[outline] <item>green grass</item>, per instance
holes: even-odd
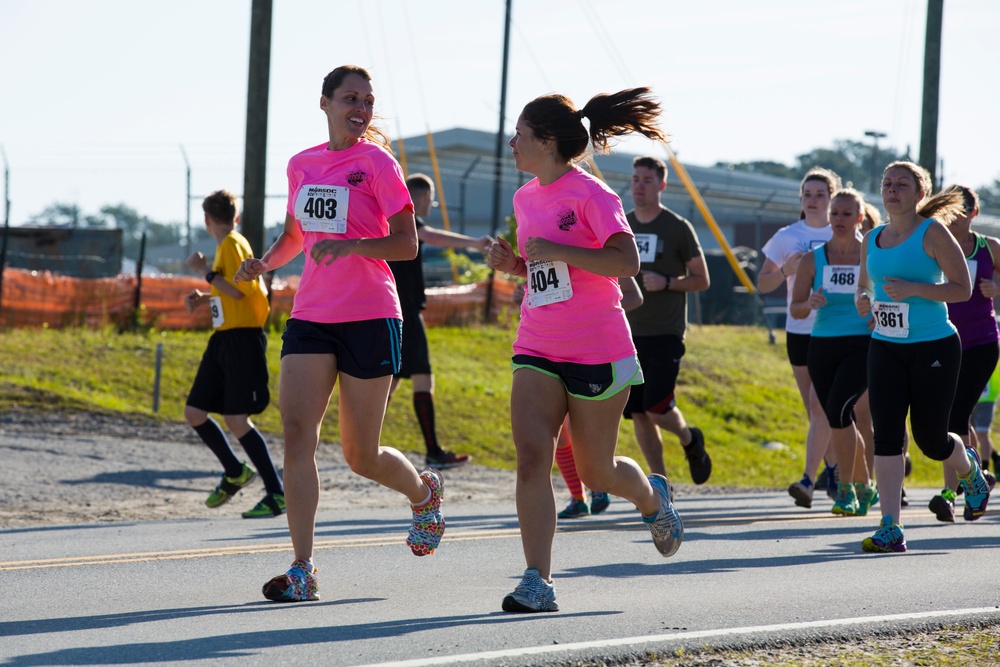
[[[690,330],[678,387],[678,404],[689,422],[703,429],[714,464],[713,484],[782,488],[802,474],[806,419],[785,355],[782,331],[776,345],[769,344],[763,328],[701,325]],[[0,332],[0,410],[18,406],[36,410],[82,410],[145,416],[182,423],[183,405],[209,332],[128,332],[82,329],[14,329]],[[513,470],[515,459],[509,424],[510,356],[514,330],[509,326],[433,327],[429,332],[436,385],[438,436],[444,447],[473,455],[478,464]],[[406,451],[424,451],[411,403],[410,383],[404,382],[388,407],[382,442]],[[268,352],[271,375],[272,405],[254,420],[265,433],[281,433],[277,407],[280,334],[271,333]],[[906,482],[910,486],[939,486],[940,466],[914,453],[914,475]],[[681,449],[672,435],[665,434],[667,465],[675,481],[690,481]],[[629,421],[622,421],[619,452],[643,463]],[[153,393],[157,347],[163,345],[159,412],[153,413]],[[338,438],[336,409],[329,410],[323,430],[323,440],[333,442]],[[786,450],[770,451],[760,446],[769,440],[789,444]]]

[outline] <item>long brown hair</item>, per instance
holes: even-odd
[[[360,66],[352,65],[344,65],[336,68],[327,74],[323,81],[322,90],[323,97],[332,98],[335,91],[349,74],[356,74],[371,83],[372,78],[369,72]],[[369,124],[364,134],[364,138],[380,144],[392,153],[391,141],[385,132],[373,124]],[[378,116],[373,115],[373,120]]]
[[[609,94],[599,94],[590,99],[582,109],[577,110],[569,98],[556,94],[539,97],[526,104],[521,116],[537,138],[554,141],[559,155],[567,161],[574,161],[585,153],[590,143],[598,152],[607,152],[611,138],[637,132],[651,139],[665,141],[667,136],[655,124],[662,109],[647,87],[640,87]],[[587,118],[590,122],[589,132],[583,125],[582,118]]]
[[[956,218],[966,214],[966,203],[964,193],[960,190],[950,189],[931,195],[933,184],[929,171],[918,164],[908,161],[895,161],[886,166],[883,172],[883,178],[890,169],[901,168],[910,172],[914,179],[919,190],[924,193],[924,198],[917,202],[916,214],[925,218],[933,218],[947,225]]]

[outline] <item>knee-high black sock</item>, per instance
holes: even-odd
[[[283,494],[283,487],[282,482],[272,461],[266,442],[256,428],[252,428],[239,440],[261,477],[267,492]]]
[[[236,456],[220,426],[210,417],[203,423],[193,428],[218,459],[222,465],[227,476],[236,477],[243,471],[242,463]]]
[[[437,441],[435,423],[435,413],[433,395],[429,392],[414,392],[413,397],[413,405],[425,442],[426,449],[428,454],[434,454],[439,452],[440,448]]]

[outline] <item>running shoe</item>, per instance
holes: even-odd
[[[851,516],[857,515],[859,510],[859,500],[854,486],[851,482],[838,483],[835,502],[831,510],[833,514]]]
[[[427,469],[419,474],[430,490],[431,498],[421,506],[412,508],[412,522],[407,541],[414,555],[421,556],[433,554],[440,542],[445,530],[445,521],[440,508],[443,497],[443,479],[439,471],[432,469]]]
[[[470,454],[458,454],[443,449],[436,453],[428,453],[425,459],[427,467],[440,470],[456,467],[463,465],[471,460]]]
[[[802,479],[798,482],[791,484],[788,489],[788,493],[795,499],[795,504],[800,507],[811,508],[812,503],[814,486],[808,475],[804,475]]]
[[[611,501],[609,493],[603,492],[593,491],[591,495],[591,505],[590,510],[592,514],[599,514],[605,511],[609,506]]]
[[[660,507],[656,514],[650,517],[642,516],[643,520],[651,532],[654,544],[662,556],[668,557],[673,555],[679,548],[683,540],[683,523],[671,500],[672,495],[670,485],[664,476],[656,474],[650,474],[647,479],[660,498]]]
[[[566,508],[558,513],[557,517],[560,519],[571,519],[578,518],[589,515],[591,512],[590,508],[586,502],[576,498],[571,498]]]
[[[283,494],[269,493],[251,509],[243,512],[242,517],[247,519],[258,518],[270,518],[286,513],[285,499]]]
[[[317,574],[317,569],[304,560],[296,560],[285,574],[277,576],[265,583],[262,589],[263,594],[268,600],[289,602],[300,601],[314,601],[319,599]]]
[[[827,496],[832,500],[836,501],[839,491],[839,480],[838,467],[835,465],[831,466],[827,465],[825,470],[827,479],[826,490]]]
[[[966,448],[966,453],[972,467],[970,473],[964,478],[959,475],[959,483],[964,492],[964,503],[965,507],[963,517],[967,521],[973,521],[979,518],[985,513],[989,499],[990,491],[989,485],[982,473],[979,453],[973,448]]]
[[[909,502],[906,493],[905,488],[901,488],[901,498],[900,503],[901,507],[909,507]]]
[[[828,479],[827,479],[829,467],[825,464],[824,460],[824,468],[820,472],[814,482],[813,487],[814,491],[817,490],[827,490]]]
[[[513,592],[505,597],[502,602],[502,610],[508,612],[532,613],[543,612],[554,612],[559,610],[553,584],[542,579],[537,569],[533,568],[528,568]]]
[[[243,461],[241,473],[235,477],[229,477],[223,474],[221,480],[217,486],[210,494],[205,503],[208,507],[213,508],[218,507],[230,500],[233,496],[252,481],[255,476],[254,471]]]
[[[984,468],[982,470],[984,476],[991,493],[996,484],[996,479],[993,473]]]
[[[946,522],[955,522],[955,504],[956,494],[951,488],[944,488],[940,494],[933,497],[928,505],[929,510],[933,513],[939,521]]]
[[[856,483],[855,488],[856,495],[858,499],[858,507],[857,516],[866,516],[869,510],[879,499],[877,488],[874,484]]]
[[[685,455],[687,459],[693,482],[697,485],[704,484],[710,477],[712,470],[712,461],[705,449],[705,442],[703,434],[697,427],[690,427],[692,439],[690,443],[684,449]]]
[[[991,452],[991,457],[993,468],[994,473],[1000,473],[1000,452],[996,451]]]
[[[862,547],[863,551],[881,553],[901,553],[906,551],[906,545],[903,533],[903,527],[895,523],[891,515],[887,515],[882,518],[880,526],[873,536],[863,540]]]

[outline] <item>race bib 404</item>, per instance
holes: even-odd
[[[525,298],[528,309],[547,305],[567,300],[572,297],[573,292],[567,264],[561,261],[532,261],[527,264],[529,284]]]
[[[303,231],[342,234],[346,233],[349,202],[349,191],[347,187],[324,185],[302,185],[296,200],[295,209],[296,218],[300,221]]]

